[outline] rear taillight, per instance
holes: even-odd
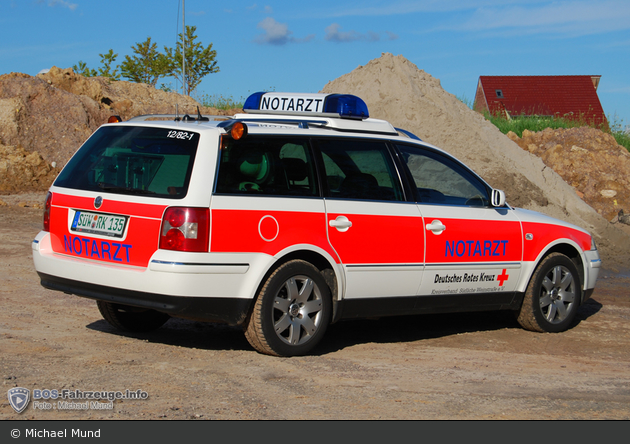
[[[45,203],[45,205],[43,217],[43,231],[50,232],[50,217],[52,198],[52,193],[48,192]]]
[[[170,250],[192,252],[207,252],[209,241],[209,209],[205,208],[194,208],[172,207],[167,209],[163,217],[159,248],[161,249]]]

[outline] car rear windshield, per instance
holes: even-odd
[[[178,199],[186,196],[190,177],[199,139],[198,133],[158,128],[119,126],[103,126],[79,149],[55,181],[55,186],[83,190],[121,194],[140,195]]]

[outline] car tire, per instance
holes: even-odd
[[[105,320],[114,327],[122,331],[139,332],[146,332],[156,330],[166,323],[170,317],[168,314],[149,309],[145,309],[107,302],[98,300],[97,303],[98,309]]]
[[[559,332],[567,330],[575,317],[581,300],[582,290],[580,276],[574,263],[565,255],[558,253],[552,253],[544,258],[537,267],[532,276],[526,291],[521,309],[517,319],[520,325],[527,330],[542,332]]]
[[[302,260],[292,260],[280,266],[267,278],[258,295],[252,312],[245,328],[246,339],[260,353],[276,356],[295,356],[307,354],[317,345],[324,335],[331,318],[332,306],[330,290],[319,270],[311,264]]]

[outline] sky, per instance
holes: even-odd
[[[197,27],[198,40],[205,46],[212,43],[220,71],[206,76],[196,92],[200,95],[219,96],[241,101],[255,91],[318,92],[330,81],[350,72],[387,52],[404,57],[440,81],[444,90],[472,103],[480,75],[602,75],[597,94],[611,123],[630,125],[630,0],[431,0],[347,1],[341,0],[293,1],[229,1],[185,0],[185,25]],[[150,38],[161,48],[175,46],[178,33],[182,30],[182,0],[0,0],[0,74],[19,72],[33,75],[52,66],[68,68],[82,61],[92,68],[99,68],[102,54],[112,49],[118,54],[117,65],[134,52],[131,47]],[[174,89],[182,87],[172,79],[158,81]]]

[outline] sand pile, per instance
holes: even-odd
[[[367,102],[371,117],[388,120],[395,126],[411,131],[424,140],[449,152],[472,168],[494,187],[504,190],[511,205],[535,210],[580,226],[590,231],[598,243],[602,256],[609,265],[614,263],[622,265],[627,260],[630,249],[630,236],[606,220],[592,208],[579,198],[574,189],[539,158],[522,149],[479,114],[470,109],[454,96],[443,89],[439,80],[434,78],[403,57],[385,53],[378,58],[327,84],[321,91],[327,93],[344,93],[355,94]]]

